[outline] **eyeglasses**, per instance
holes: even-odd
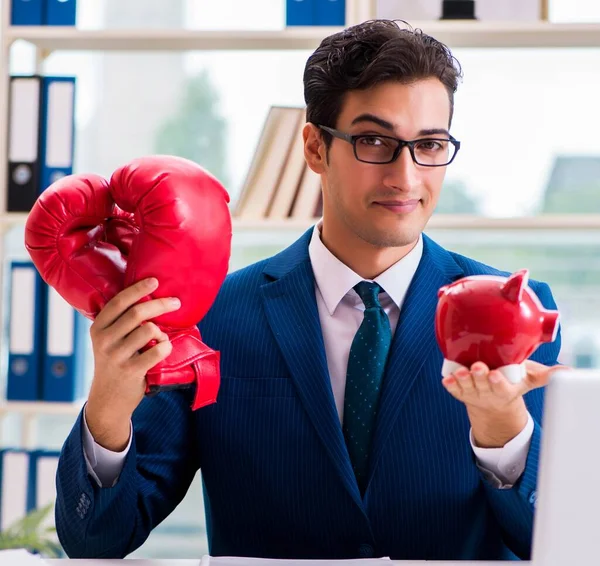
[[[387,164],[395,161],[404,147],[408,147],[412,158],[415,164],[427,167],[439,167],[449,165],[454,159],[460,147],[460,142],[450,136],[446,138],[425,138],[408,141],[389,136],[370,134],[351,135],[323,125],[318,125],[318,127],[336,137],[353,145],[355,158],[359,161],[374,164]]]

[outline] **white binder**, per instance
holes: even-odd
[[[0,530],[4,530],[22,518],[27,514],[28,493],[29,483],[29,455],[26,451],[10,450],[0,450],[0,478],[1,482],[0,495]]]

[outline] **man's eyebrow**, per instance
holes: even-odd
[[[394,125],[390,122],[373,114],[365,113],[356,117],[351,123],[351,125],[366,122],[372,122],[394,134]],[[444,128],[432,128],[430,129],[424,129],[419,131],[418,136],[444,135],[449,137],[450,135],[449,131]]]
[[[441,134],[450,137],[450,134],[448,130],[443,128],[435,128],[433,129],[425,129],[420,131],[418,135],[421,136],[428,136]]]
[[[392,132],[395,130],[393,124],[375,115],[368,113],[364,113],[353,119],[351,125],[364,122],[372,122],[389,131]]]

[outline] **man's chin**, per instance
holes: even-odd
[[[397,228],[393,230],[373,230],[360,235],[362,239],[371,245],[378,248],[398,248],[413,245],[418,239],[421,232],[417,227],[409,230],[405,229],[400,232]]]

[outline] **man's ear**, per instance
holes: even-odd
[[[325,173],[327,162],[327,149],[323,140],[321,131],[318,127],[311,123],[307,123],[302,131],[304,142],[304,154],[307,164],[314,173],[321,174]]]

